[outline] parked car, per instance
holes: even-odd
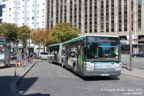
[[[48,59],[48,53],[46,52],[42,52],[39,54],[39,58],[42,59]]]
[[[133,54],[133,57],[144,57],[144,51],[142,51],[136,54]]]

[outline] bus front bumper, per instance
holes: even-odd
[[[103,70],[99,70],[89,71],[85,71],[87,70],[83,71],[84,72],[80,75],[87,76],[120,76],[121,74],[121,70],[118,71],[114,70],[109,70],[101,69]]]

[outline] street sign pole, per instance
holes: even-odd
[[[129,39],[130,53],[130,71],[134,70],[133,69],[133,67],[132,60],[133,62],[132,57],[132,48],[133,50],[132,41],[132,0],[128,0],[131,2],[129,2],[130,6],[129,11]]]

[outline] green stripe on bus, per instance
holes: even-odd
[[[77,41],[82,40],[86,38],[86,36],[82,37],[80,37],[75,39],[64,42],[62,43],[65,44]]]
[[[49,47],[52,47],[60,45],[60,43],[57,44],[49,45]]]

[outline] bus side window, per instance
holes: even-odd
[[[98,57],[99,57],[99,50],[100,49],[96,48],[96,52],[95,56]]]
[[[104,55],[102,48],[99,47],[98,49],[99,51],[99,57],[103,57],[103,53]]]

